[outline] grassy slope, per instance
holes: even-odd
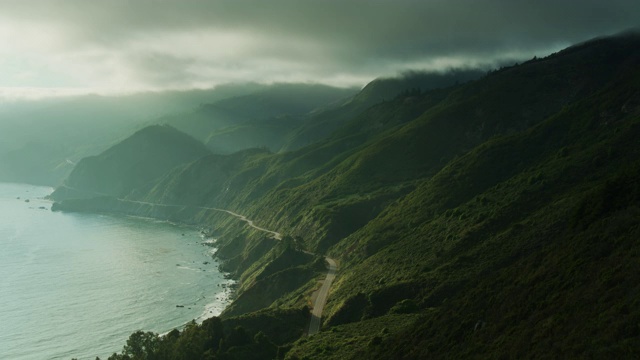
[[[337,88],[316,84],[274,84],[262,86],[251,93],[219,100],[210,104],[203,105],[196,111],[190,114],[168,117],[164,119],[176,127],[206,144],[209,149],[218,154],[226,154],[254,147],[263,146],[277,152],[284,144],[288,134],[301,125],[308,113],[327,104],[343,102],[355,93],[356,89]]]
[[[85,158],[78,163],[65,182],[69,188],[96,194],[102,194],[121,197],[152,182],[172,169],[176,167],[193,161],[208,154],[208,150],[198,141],[183,133],[169,126],[156,125],[143,128],[126,139],[98,155]],[[61,199],[70,196],[62,191],[52,193],[52,198]]]
[[[290,133],[283,150],[291,151],[310,144],[320,141],[342,127],[353,118],[358,116],[372,106],[394,99],[403,92],[427,91],[449,87],[455,84],[462,83],[479,78],[483,75],[482,71],[474,69],[467,70],[455,70],[445,73],[422,73],[418,72],[410,73],[394,78],[380,78],[369,83],[354,97],[337,108],[310,114],[299,127]]]
[[[310,248],[322,251],[368,222],[395,199],[402,197],[420,180],[433,176],[455,158],[494,137],[522,132],[561,110],[566,106],[586,97],[602,88],[621,68],[621,63],[628,59],[628,44],[614,42],[571,49],[546,59],[534,61],[523,66],[504,69],[481,80],[445,93],[429,92],[418,97],[402,98],[375,106],[346,126],[348,130],[338,133],[330,139],[344,148],[336,155],[330,151],[338,148],[322,149],[318,146],[302,149],[298,158],[285,164],[271,164],[267,174],[256,182],[258,187],[274,178],[269,173],[284,174],[283,178],[272,182],[274,190],[259,193],[252,197],[254,215],[306,240]],[[327,165],[321,165],[302,179],[285,181],[287,172],[282,170],[295,161],[301,161],[305,158],[323,158]],[[386,120],[391,124],[376,131],[370,130]],[[343,146],[351,141],[355,142],[355,147]],[[246,207],[247,203],[236,203],[240,207]]]
[[[454,161],[367,226],[335,247],[332,253],[341,254],[346,263],[329,304],[329,323],[337,324],[383,315],[402,299],[413,299],[427,310],[422,319],[370,351],[372,357],[389,358],[404,356],[408,358],[473,356],[540,357],[588,356],[609,357],[638,353],[640,349],[633,339],[640,335],[637,266],[640,254],[636,239],[639,234],[640,162],[637,139],[640,134],[639,73],[635,70],[610,84],[606,89],[568,108],[525,133],[492,140]]]

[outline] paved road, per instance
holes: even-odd
[[[335,278],[337,270],[337,264],[335,260],[327,257],[325,259],[329,265],[329,269],[327,275],[319,292],[317,296],[313,307],[311,320],[310,325],[308,331],[308,336],[311,336],[319,332],[321,324],[321,319],[323,310],[327,300],[329,291],[332,283]]]
[[[233,212],[229,210],[217,208],[209,207],[195,206],[192,208],[198,209],[209,210],[223,212],[227,213],[247,223],[251,227],[257,230],[271,234],[273,239],[278,240],[282,240],[282,235],[278,232],[272,231],[255,225],[254,221],[249,219],[242,215]],[[118,199],[118,200],[131,203],[151,205],[155,206],[172,207],[192,207],[185,205],[180,205],[162,204],[147,202],[131,200],[122,199]]]
[[[272,231],[258,226],[254,224],[253,220],[248,219],[244,216],[233,212],[228,210],[215,208],[201,207],[196,207],[202,209],[220,211],[225,212],[244,221],[251,227],[260,231],[270,233],[275,240],[282,240],[282,235],[278,232]]]

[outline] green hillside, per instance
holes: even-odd
[[[292,132],[301,126],[314,111],[321,112],[339,106],[353,96],[358,90],[351,88],[339,88],[316,84],[269,84],[247,94],[230,97],[201,105],[195,112],[167,117],[162,120],[205,143],[210,150],[218,154],[227,154],[255,147],[264,147],[276,152],[281,149]]]
[[[98,155],[82,159],[75,167],[61,188],[51,195],[52,199],[58,200],[79,195],[83,197],[92,197],[98,195],[104,195],[118,197],[124,196],[154,180],[177,166],[185,164],[209,154],[208,150],[199,142],[185,134],[167,125],[155,125],[140,130],[128,138]]]
[[[67,199],[56,206],[68,211],[107,211],[161,217],[205,226],[219,237],[219,258],[239,282],[234,301],[219,319],[175,333],[171,339],[149,336],[175,357],[148,351],[158,358],[183,358],[190,351],[205,358],[236,359],[286,358],[291,359],[557,358],[634,358],[640,356],[640,250],[638,242],[640,227],[640,35],[628,34],[585,42],[549,56],[493,71],[478,80],[425,90],[409,87],[353,113],[329,136],[297,150],[275,154],[264,149],[195,158],[143,182],[131,171],[125,178],[136,185],[117,189],[125,198]],[[323,332],[303,338],[309,301],[324,275],[322,254],[337,259],[341,265],[322,316]],[[213,207],[233,210],[285,235],[283,241],[277,241]],[[98,175],[104,166],[79,171],[69,184]],[[116,194],[112,183],[91,188],[97,192]],[[219,321],[236,327],[222,331],[209,328]],[[355,99],[371,97],[367,87]],[[114,150],[114,164],[126,160]],[[112,359],[127,359],[127,349]]]
[[[441,73],[435,72],[408,72],[398,77],[390,78],[379,78],[366,85],[357,95],[338,107],[326,109],[310,114],[303,124],[289,134],[283,149],[291,151],[321,140],[330,135],[336,130],[341,128],[353,118],[375,105],[394,99],[399,96],[419,93],[432,90],[445,88],[480,78],[485,72],[475,69],[464,70],[459,69]]]

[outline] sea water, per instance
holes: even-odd
[[[219,314],[228,302],[227,281],[218,269],[218,264],[211,256],[215,250],[192,228],[146,219],[105,215],[50,212],[51,203],[43,199],[53,189],[26,185],[0,183],[0,359],[95,359],[96,355],[104,359],[114,352],[119,352],[131,333],[137,330],[165,333],[193,319],[199,320]]]

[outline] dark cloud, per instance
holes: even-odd
[[[38,0],[32,1],[0,1],[0,18],[27,26],[36,24],[57,34],[55,50],[63,57],[67,54],[97,53],[111,60],[103,70],[116,72],[119,77],[139,86],[183,86],[239,80],[298,80],[355,83],[380,75],[386,75],[411,68],[440,68],[493,63],[504,57],[519,58],[544,55],[567,45],[601,35],[611,34],[639,25],[640,1],[550,0],[527,1],[521,0],[388,0],[322,0],[219,1],[203,0],[120,0],[98,1],[72,0]],[[83,64],[84,71],[90,73],[90,64]]]
[[[197,80],[197,74],[192,73],[190,70],[196,60],[188,58],[181,58],[176,56],[155,52],[145,52],[128,54],[126,61],[130,66],[130,71],[136,74],[136,76],[145,82],[151,84],[161,84],[170,87],[175,87],[187,82],[192,82]]]

